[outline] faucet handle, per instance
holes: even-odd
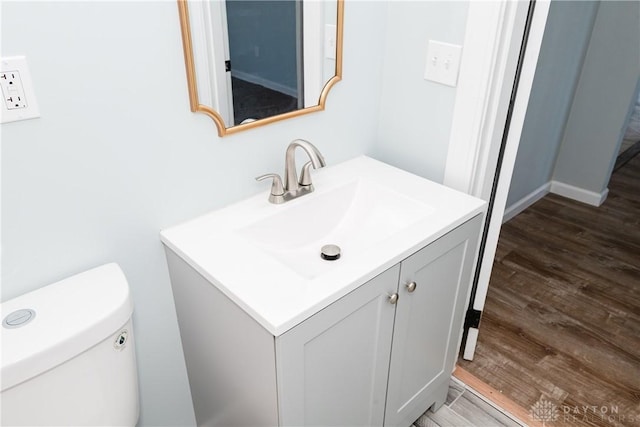
[[[303,165],[300,176],[299,183],[300,186],[310,186],[312,185],[310,169],[313,167],[311,160]]]
[[[269,202],[279,204],[284,202],[284,190],[281,178],[278,174],[272,173],[267,174],[256,177],[256,181],[261,181],[270,178],[274,179],[272,181],[271,190],[269,198]]]
[[[284,195],[284,190],[281,178],[278,174],[272,173],[267,174],[256,177],[256,181],[261,181],[269,178],[273,178],[271,189],[271,194],[276,195]]]

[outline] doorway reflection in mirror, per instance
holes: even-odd
[[[226,0],[226,9],[233,107],[233,124],[237,125],[248,119],[255,120],[292,111],[304,107],[304,84],[302,47],[303,9],[302,0],[264,0],[260,1]]]
[[[341,60],[343,0],[178,0],[192,112],[204,112],[215,120],[220,135],[323,109],[328,90],[341,78]]]

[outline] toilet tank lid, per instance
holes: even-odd
[[[133,305],[126,279],[120,267],[114,262],[84,272],[33,291],[2,303],[0,309],[0,313],[3,323],[1,327],[1,365],[0,382],[1,390],[5,390],[31,378],[68,360],[97,344],[125,325],[132,315]],[[23,309],[30,310],[34,313],[22,312],[11,316],[7,325],[5,321],[10,314]],[[30,318],[17,328],[16,325]]]

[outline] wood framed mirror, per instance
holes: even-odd
[[[329,90],[342,78],[342,56],[344,0],[177,0],[179,12],[191,111],[207,114],[215,122],[219,137],[324,109]]]

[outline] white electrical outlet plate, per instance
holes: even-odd
[[[0,59],[0,86],[2,94],[2,100],[0,103],[0,123],[4,123],[35,118],[40,116],[38,107],[26,59],[23,55],[14,57],[4,57]]]
[[[21,78],[20,77],[20,72],[16,70],[17,71],[8,71],[0,73],[0,86],[5,104],[6,108],[10,110],[26,108],[27,106],[25,99],[24,90]]]
[[[424,79],[454,87],[457,85],[457,81],[461,60],[462,46],[453,44],[429,40],[426,61]]]

